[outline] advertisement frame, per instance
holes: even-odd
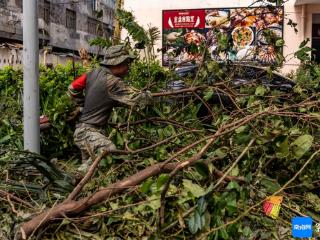
[[[181,11],[179,12],[197,11],[201,10],[205,11],[212,10],[216,10],[220,11],[227,10],[229,11],[237,9],[247,9],[249,10],[263,8],[268,8],[268,6],[251,6],[249,7],[220,7],[200,8],[180,9],[164,9],[162,10],[161,21],[162,36],[161,47],[162,51],[164,48],[164,33],[166,29],[164,27],[164,17],[165,13],[174,12]],[[283,6],[272,6],[272,7],[283,10],[282,11],[282,23],[278,25],[282,26],[281,27],[281,34],[283,40],[285,32],[284,30],[285,24],[285,7]],[[161,57],[161,62],[163,66],[169,66],[166,64],[164,64],[164,52],[162,52]],[[202,30],[211,29],[205,26],[202,28],[194,28],[193,29],[204,29]],[[259,62],[255,59],[253,60],[247,62],[249,62],[257,64]],[[263,64],[259,63],[258,65],[265,65],[267,64]],[[281,52],[282,54],[283,52],[283,48],[282,48]],[[189,28],[181,28],[182,29],[187,29]],[[236,60],[235,60],[235,62],[240,62]],[[254,42],[255,40],[255,36],[254,36]],[[179,29],[177,28],[172,28],[175,29]],[[188,29],[192,29],[192,28],[190,28]],[[257,33],[253,34],[256,35],[256,34]],[[256,42],[255,45],[256,47]]]

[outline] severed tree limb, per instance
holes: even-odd
[[[91,196],[84,198],[78,201],[71,200],[67,200],[58,205],[51,209],[35,217],[21,226],[20,235],[18,236],[28,236],[32,234],[35,230],[51,221],[56,218],[66,216],[72,214],[77,214],[90,207],[91,206],[103,201],[116,194],[123,192],[123,191],[139,184],[143,181],[151,176],[157,175],[160,173],[165,172],[166,168],[171,164],[168,163],[184,152],[199,144],[204,141],[209,140],[210,143],[214,141],[218,136],[222,135],[221,130],[224,133],[228,133],[232,131],[240,125],[244,124],[257,117],[263,115],[263,111],[262,113],[255,114],[234,122],[225,125],[213,135],[197,141],[184,148],[164,162],[162,163],[151,166],[121,181],[115,183],[111,185],[107,188],[101,190],[97,192]],[[182,162],[179,169],[186,167],[189,163]],[[73,196],[67,198],[69,199],[73,199],[75,194],[71,195]],[[84,184],[82,183],[78,189],[82,188]]]
[[[182,153],[196,146],[201,142],[208,141],[207,145],[213,143],[219,136],[230,133],[239,127],[253,120],[253,119],[261,117],[265,115],[277,113],[277,111],[267,110],[247,116],[241,119],[231,122],[220,127],[215,134],[195,142],[181,150],[165,162],[151,166],[125,179],[112,184],[108,187],[98,191],[92,195],[81,199],[77,201],[72,200],[63,202],[55,206],[51,209],[36,216],[32,219],[22,225],[18,234],[18,239],[24,238],[25,239],[39,228],[47,224],[54,219],[65,216],[78,214],[92,206],[108,199],[113,196],[133,187],[139,184],[146,179],[164,172],[172,170],[172,166],[170,162]],[[303,105],[305,106],[309,106],[313,104],[319,103],[319,101],[310,101],[302,104],[289,106],[281,109],[276,109],[279,111],[283,111],[295,107]],[[182,169],[197,160],[190,162],[182,162],[175,165],[175,169]],[[198,157],[196,153],[195,158]]]
[[[69,195],[67,199],[64,201],[67,201],[74,200],[88,181],[91,179],[95,172],[95,171],[99,164],[102,159],[109,153],[121,153],[136,154],[156,147],[170,141],[175,138],[185,134],[187,133],[198,132],[202,132],[200,131],[195,130],[193,131],[189,131],[178,134],[172,135],[174,136],[169,137],[164,140],[150,146],[145,147],[134,151],[128,151],[118,150],[104,151],[97,157],[95,159],[93,163],[84,177],[78,184],[75,188]]]
[[[169,178],[161,192],[160,204],[159,215],[159,220],[158,224],[160,228],[164,223],[165,201],[165,196],[167,191],[168,191],[170,183],[174,176],[182,169],[186,167],[200,159],[214,141],[220,137],[220,136],[231,132],[254,119],[260,117],[270,112],[266,111],[262,111],[264,112],[257,113],[250,115],[246,116],[246,117],[230,123],[224,125],[218,129],[216,133],[207,138],[209,140],[206,145],[202,148],[200,152],[187,160],[178,165],[174,170],[170,173]],[[249,145],[248,148],[250,147],[254,141],[252,140]],[[225,178],[227,176],[228,172],[223,177],[221,178]],[[242,153],[239,160],[243,157]],[[246,152],[247,148],[246,148],[244,152]]]
[[[92,195],[79,200],[80,201],[69,200],[61,203],[35,217],[22,225],[20,229],[20,234],[18,234],[16,239],[25,239],[38,229],[43,226],[47,224],[51,221],[62,217],[79,214],[90,207],[96,204],[104,201],[115,195],[121,193],[138,185],[145,180],[150,177],[166,172],[170,172],[181,167],[178,167],[187,165],[183,162],[181,163],[166,163],[168,164],[161,163],[151,166],[125,179],[112,184],[108,187],[100,190]],[[191,165],[197,161],[193,161]]]
[[[46,211],[38,215],[22,225],[20,228],[20,232],[16,235],[16,239],[25,239],[29,236],[39,228],[47,224],[51,221],[57,218],[66,216],[71,215],[75,215],[80,213],[90,207],[96,204],[106,200],[115,195],[123,192],[128,189],[132,188],[148,178],[159,174],[163,172],[171,171],[177,164],[166,164],[160,163],[149,167],[125,179],[112,184],[108,187],[100,190],[92,195],[81,199],[77,201],[71,200],[65,201]]]

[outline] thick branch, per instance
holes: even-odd
[[[78,214],[92,206],[96,204],[104,201],[115,195],[120,193],[135,186],[139,184],[146,179],[164,172],[173,170],[172,164],[166,164],[166,166],[162,163],[157,164],[147,168],[125,179],[110,185],[110,186],[99,191],[90,196],[84,198],[78,201],[71,200],[63,202],[41,214],[35,217],[21,226],[19,236],[17,236],[17,239],[22,239],[22,235],[28,237],[35,231],[39,228],[45,225],[56,218],[63,217],[70,215]],[[173,164],[174,168],[177,164]]]
[[[72,215],[78,214],[96,204],[104,201],[115,195],[119,194],[138,185],[145,180],[150,177],[155,176],[161,173],[174,171],[174,169],[181,168],[178,166],[186,166],[186,163],[169,163],[168,164],[160,163],[149,167],[125,179],[110,185],[109,187],[102,189],[94,194],[78,201],[71,200],[67,200],[60,204],[35,217],[21,226],[19,235],[17,235],[17,239],[26,239],[21,237],[23,236],[28,237],[39,228],[47,224],[54,219]],[[231,178],[227,177],[226,180],[238,180]],[[189,159],[192,162],[189,166],[196,162]]]
[[[202,149],[206,152],[206,148],[216,140],[220,136],[230,133],[239,127],[257,118],[270,114],[272,115],[278,112],[282,112],[285,110],[299,106],[314,106],[320,102],[318,101],[311,101],[286,107],[281,109],[276,109],[279,111],[264,111],[250,115],[238,120],[231,122],[220,127],[214,134],[197,141],[184,148],[164,162],[149,167],[121,181],[116,182],[108,187],[97,192],[91,196],[76,201],[72,200],[64,202],[41,214],[35,217],[21,226],[20,237],[24,236],[28,237],[29,236],[40,227],[45,225],[52,220],[61,217],[78,214],[92,206],[108,199],[113,196],[133,187],[139,184],[146,179],[164,172],[171,171],[173,166],[176,172],[188,166],[189,166],[202,156],[203,153],[198,153],[188,160],[177,164],[169,163],[175,158],[184,152],[192,148],[205,141],[207,141],[206,147]]]

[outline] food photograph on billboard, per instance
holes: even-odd
[[[257,8],[253,7],[251,8],[232,8],[210,9],[180,10],[163,10],[163,39],[162,46],[163,54],[162,59],[164,67],[172,64],[179,65],[186,64],[192,62],[201,62],[203,55],[201,48],[206,47],[212,59],[219,61],[225,61],[229,60],[233,61],[256,62],[262,65],[268,65],[276,63],[276,49],[271,45],[267,38],[271,36],[277,39],[283,39],[283,25],[284,11],[282,7],[261,7]],[[226,42],[229,48],[221,49],[218,44],[218,39]]]

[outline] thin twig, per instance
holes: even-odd
[[[31,204],[17,197],[12,194],[0,189],[0,195],[4,197],[10,197],[10,199],[11,199],[28,207],[32,209],[34,208]]]
[[[86,183],[90,180],[94,173],[100,162],[108,153],[108,151],[104,151],[97,157],[96,157],[93,163],[86,174],[74,189],[69,195],[65,202],[67,202],[75,199],[75,198],[80,192]]]
[[[281,205],[285,207],[286,208],[287,208],[293,212],[301,216],[306,217],[308,216],[304,214],[295,209],[294,209],[287,205],[283,203]]]
[[[224,174],[218,181],[214,186],[213,189],[217,188],[219,185],[227,176],[236,165],[242,158],[246,153],[255,141],[255,139],[252,139],[246,147],[239,156],[234,162],[232,165]]]
[[[161,141],[149,146],[142,148],[130,151],[120,150],[113,150],[109,151],[109,153],[116,154],[132,154],[132,155],[152,149],[158,146],[160,146],[182,135],[189,133],[200,133],[204,131],[200,130],[189,130],[191,131],[187,131],[174,135],[173,135]]]
[[[245,182],[245,178],[244,177],[230,176],[228,175],[223,178],[229,181],[232,181]],[[225,174],[221,171],[215,168],[213,171],[214,174],[222,178],[224,175]]]

